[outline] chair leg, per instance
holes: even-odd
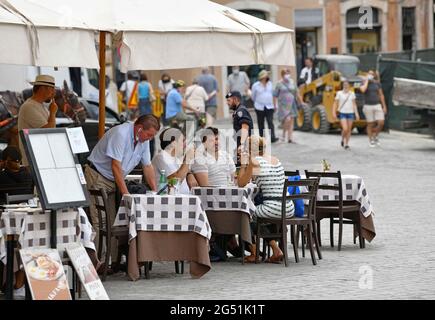
[[[358,234],[360,247],[362,250],[365,246],[364,243],[364,239],[362,233],[362,228],[361,221],[358,221]]]
[[[304,230],[304,226],[298,226],[298,234],[300,231],[301,237],[301,243],[302,253],[302,257],[305,258],[305,239]]]
[[[175,270],[176,274],[179,274],[179,261],[175,261],[174,264],[175,262]]]
[[[181,261],[181,274],[184,274],[184,261]]]
[[[292,225],[291,227],[293,236],[293,247],[295,259],[296,264],[297,263],[299,262],[298,247],[298,243],[296,239],[296,234],[298,233],[293,230],[295,226]]]
[[[356,227],[357,226],[353,225],[353,243],[356,244]]]
[[[334,247],[334,238],[333,240],[334,234],[334,223],[332,215],[330,218],[330,241],[331,247]]]
[[[288,257],[287,240],[287,232],[286,227],[284,224],[282,227],[281,239],[282,237],[282,248],[284,252],[284,259],[285,267],[288,267]]]
[[[266,242],[263,238],[262,245],[262,253],[263,251],[262,261],[264,262],[267,257],[266,256],[266,251],[268,252],[270,250],[266,243]],[[268,253],[267,254],[268,256]]]
[[[145,262],[144,268],[145,272],[145,277],[146,279],[150,279],[150,263],[152,262]]]
[[[258,263],[260,247],[260,225],[257,220],[256,233],[255,250],[255,261],[256,265]],[[264,239],[263,240],[264,242]]]
[[[149,263],[149,271],[152,271],[153,262],[151,260]]]
[[[339,220],[339,236],[338,247],[338,251],[341,251],[342,242],[343,228],[343,220],[341,217]]]
[[[245,261],[244,262],[245,252],[245,242],[242,238],[241,233],[239,236],[239,244],[241,248],[242,255],[241,259],[242,257],[242,265],[244,265]]]
[[[106,239],[106,245],[105,262],[104,269],[102,279],[102,281],[105,281],[107,276],[107,271],[108,269],[111,252],[111,240],[109,237],[105,237]]]
[[[310,253],[312,260],[313,265],[315,265],[317,264],[315,255],[313,247],[312,231],[312,227],[310,222],[307,227],[308,229],[307,241],[309,246],[310,252]]]
[[[321,225],[320,221],[321,220],[317,221],[317,233],[319,234],[317,234],[319,245],[320,246],[322,246],[321,241]]]
[[[313,219],[312,223],[313,231],[314,241],[316,248],[316,249],[318,256],[319,259],[322,259],[322,256],[320,248],[320,241],[318,237],[318,233],[317,226],[316,222]]]
[[[103,236],[100,231],[99,236],[98,243],[98,247],[97,256],[100,261],[101,259],[102,252],[103,240]]]

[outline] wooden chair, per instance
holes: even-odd
[[[5,196],[6,204],[14,204],[23,202],[27,202],[28,200],[33,199],[34,195],[32,194],[19,194],[11,195],[8,193],[6,193]]]
[[[305,171],[306,177],[309,178],[331,178],[337,181],[332,185],[326,185],[319,182],[318,190],[333,190],[338,195],[338,199],[329,201],[321,201],[323,200],[316,201],[316,216],[317,230],[319,241],[319,243],[321,238],[320,227],[320,221],[326,218],[330,218],[330,241],[331,247],[334,247],[334,224],[338,224],[339,226],[338,251],[340,251],[342,246],[343,224],[352,224],[357,229],[359,238],[360,248],[365,248],[365,242],[362,236],[362,230],[360,216],[360,204],[356,201],[344,201],[343,198],[342,179],[340,171],[334,172],[315,172]]]
[[[317,191],[318,179],[307,179],[296,181],[288,181],[287,176],[284,185],[282,197],[268,197],[263,200],[276,200],[281,201],[282,205],[281,210],[281,219],[261,218],[257,218],[256,243],[259,244],[260,238],[267,239],[279,239],[284,255],[285,266],[288,267],[287,238],[287,224],[292,227],[301,225],[307,228],[308,232],[307,237],[309,247],[313,265],[317,264],[313,246],[313,224],[314,218],[315,202]],[[296,200],[298,199],[303,199],[308,201],[307,206],[307,215],[303,217],[296,217],[286,218],[286,204],[288,200]],[[261,224],[273,224],[277,226],[277,233],[262,233],[260,228]],[[288,187],[297,187],[306,187],[300,194],[291,195],[287,195]],[[296,262],[300,261],[299,260],[297,248],[297,243],[294,232],[292,232],[294,253]],[[259,247],[257,244],[256,251],[256,264],[258,261],[259,251]]]
[[[32,194],[32,199],[34,190],[34,185],[32,181],[29,181],[29,182],[13,184],[7,184],[0,186],[0,203],[7,203],[6,197],[9,196],[15,195]],[[21,200],[16,200],[19,201],[23,201]],[[26,199],[27,200],[31,198]],[[12,201],[14,200],[9,200]]]
[[[267,247],[267,255],[263,255],[262,258],[263,262],[266,258],[270,257],[270,246],[267,245],[266,241],[263,241],[263,245],[262,252],[265,253],[266,251],[266,245]],[[300,174],[299,170],[294,170],[296,171],[284,171],[284,173],[285,177],[300,176]],[[294,240],[293,233],[294,231],[292,227],[291,229],[291,242],[293,245],[293,238]]]
[[[108,202],[108,195],[104,189],[100,189],[98,190],[89,190],[91,197],[93,197],[96,209],[98,214],[99,223],[98,232],[99,230],[98,249],[97,255],[99,260],[101,260],[103,241],[105,238],[105,243],[106,249],[104,261],[104,268],[102,277],[102,281],[105,281],[107,276],[107,272],[109,264],[111,252],[111,240],[113,237],[117,239],[124,237],[128,237],[128,227],[114,227],[112,219],[107,209],[109,207]],[[120,251],[118,257],[118,262],[120,257]]]

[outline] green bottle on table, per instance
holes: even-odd
[[[160,175],[158,188],[159,194],[163,195],[166,194],[167,194],[167,178],[165,172],[165,170],[160,170]]]

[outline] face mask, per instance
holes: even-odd
[[[233,69],[233,73],[236,75],[240,74],[239,73],[239,69]]]
[[[163,83],[167,83],[171,80],[166,78],[165,78],[163,79],[162,80]]]
[[[284,77],[285,80],[289,81],[291,79],[291,75],[289,74],[285,74]]]
[[[373,80],[374,78],[374,76],[370,74],[368,76],[368,80]]]

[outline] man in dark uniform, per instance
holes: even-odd
[[[237,151],[239,152],[243,151],[238,149],[241,147],[240,149],[244,149],[246,145],[246,139],[250,136],[253,129],[253,121],[249,112],[245,106],[241,104],[242,98],[241,93],[237,91],[233,91],[226,94],[227,103],[232,110],[234,110],[233,117],[233,128],[235,132],[237,139]],[[237,166],[240,166],[240,161],[238,156]]]

